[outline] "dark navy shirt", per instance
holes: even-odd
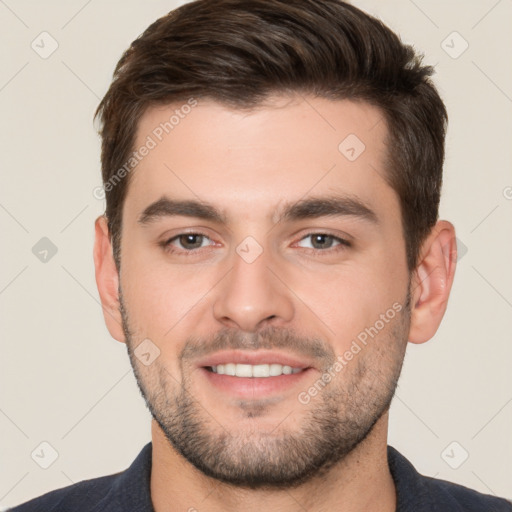
[[[143,512],[154,512],[150,495],[150,483],[152,452],[151,441],[142,450],[128,469],[116,474],[83,481],[61,489],[55,490],[13,508],[9,512]],[[392,447],[388,445],[388,460],[390,469],[397,491],[397,512],[512,512],[512,503],[503,499],[479,493],[466,487],[420,475],[408,460]]]

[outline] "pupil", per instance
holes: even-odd
[[[202,235],[186,234],[188,235],[182,235],[180,241],[183,247],[188,248],[197,248],[201,246],[201,241]]]
[[[318,248],[323,248],[328,247],[331,245],[325,241],[328,239],[331,239],[330,235],[315,235],[313,238],[313,244],[317,249],[316,245],[317,243],[320,247]],[[331,241],[333,240],[328,240]]]

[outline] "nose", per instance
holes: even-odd
[[[233,256],[233,264],[231,269],[215,290],[215,295],[213,305],[213,313],[216,320],[227,327],[250,332],[254,332],[271,324],[277,327],[283,327],[293,319],[295,311],[292,298],[293,294],[280,277],[278,267],[272,263],[270,256],[264,251],[255,261],[247,262],[235,252]]]

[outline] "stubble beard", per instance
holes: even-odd
[[[152,363],[151,374],[134,355],[134,337],[130,328],[129,316],[120,295],[121,309],[128,353],[139,389],[151,414],[175,450],[203,474],[228,484],[249,489],[265,489],[294,488],[314,478],[319,478],[340,462],[367,438],[380,418],[388,411],[396,389],[402,366],[410,323],[410,295],[389,331],[376,337],[305,406],[297,402],[291,414],[300,414],[300,429],[287,429],[286,419],[272,431],[258,428],[258,417],[264,416],[271,404],[261,401],[245,401],[240,408],[246,418],[254,418],[254,428],[237,430],[236,424],[231,429],[215,420],[208,410],[213,404],[200,404],[192,395],[190,373],[182,372],[183,380],[179,384],[158,358]],[[293,334],[265,329],[265,337],[252,338],[257,346],[273,347],[276,339],[285,340],[289,348],[308,345],[308,339],[295,339]],[[238,347],[238,336],[224,333],[224,338],[216,340],[218,346]]]

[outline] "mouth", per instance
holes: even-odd
[[[214,388],[216,392],[221,392],[230,397],[248,399],[261,399],[278,394],[289,394],[302,382],[301,389],[305,389],[304,380],[315,368],[308,362],[287,354],[278,354],[272,351],[262,352],[232,351],[215,354],[199,365],[200,373],[205,380],[205,384],[209,389]]]
[[[285,375],[295,374],[305,370],[304,368],[293,368],[288,365],[283,365],[278,363],[262,364],[255,365],[245,364],[226,363],[213,366],[206,367],[206,369],[220,375],[226,375],[244,378],[262,378],[275,377]]]

